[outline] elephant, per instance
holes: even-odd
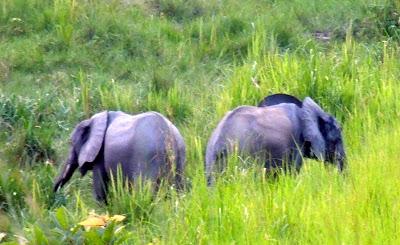
[[[95,198],[99,201],[106,202],[107,186],[112,176],[116,176],[120,165],[123,178],[133,183],[138,180],[149,180],[157,184],[166,179],[171,185],[174,181],[178,190],[183,189],[183,176],[186,153],[184,139],[176,127],[164,116],[156,112],[147,112],[135,115],[130,115],[120,111],[104,111],[94,115],[90,118],[79,123],[72,132],[71,139],[71,145],[67,160],[54,184],[53,191],[56,192],[64,186],[78,167],[83,177],[89,169],[93,171],[93,189]]]
[[[276,94],[270,95],[264,98],[258,105],[258,107],[262,107],[275,105],[283,103],[292,103],[298,106],[298,107],[302,107],[302,102],[297,98],[291,95],[280,93]]]
[[[299,172],[303,161],[303,157],[312,158],[335,164],[341,173],[344,168],[346,157],[340,125],[333,116],[323,111],[319,105],[308,96],[302,101],[293,96],[285,94],[274,94],[267,97],[256,106],[240,106],[227,113],[222,119],[212,133],[207,145],[205,161],[206,174],[208,185],[212,185],[215,179],[214,175],[215,171],[221,171],[225,168],[227,155],[237,148],[239,154],[247,154],[264,162],[267,173],[271,173],[278,169],[289,170],[294,169]]]

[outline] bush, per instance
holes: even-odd
[[[0,95],[0,123],[7,130],[3,133],[8,142],[4,150],[8,159],[12,162],[17,162],[21,164],[31,164],[37,162],[49,160],[54,160],[56,156],[55,151],[52,144],[55,136],[62,127],[62,123],[58,120],[60,111],[55,101],[55,95],[46,94],[40,99],[32,99],[21,97]]]

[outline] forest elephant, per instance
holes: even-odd
[[[205,165],[208,185],[214,182],[214,173],[225,169],[227,155],[236,149],[241,153],[245,153],[260,160],[265,164],[266,172],[273,172],[278,169],[289,170],[293,168],[298,172],[302,165],[303,157],[313,158],[336,164],[340,172],[343,170],[346,157],[340,125],[335,118],[322,110],[318,104],[308,97],[301,101],[294,96],[283,94],[274,94],[265,98],[258,106],[240,106],[226,114],[213,132],[207,146]]]
[[[134,183],[137,179],[149,180],[157,184],[165,180],[175,184],[178,189],[183,188],[183,176],[185,161],[185,144],[183,138],[177,128],[164,116],[156,112],[148,112],[136,115],[131,115],[118,111],[103,111],[79,123],[72,132],[69,156],[59,176],[55,181],[54,188],[55,193],[68,182],[74,172],[78,167],[83,177],[89,169],[93,171],[93,188],[96,199],[100,201],[106,201],[107,186],[111,176],[116,176],[119,167],[122,171],[122,177]]]

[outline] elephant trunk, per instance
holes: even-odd
[[[69,181],[69,180],[72,176],[74,172],[78,167],[80,165],[78,165],[76,153],[75,154],[74,149],[71,149],[70,152],[69,156],[64,166],[63,165],[63,169],[60,174],[55,181],[53,188],[53,191],[56,192],[63,187],[65,183]]]
[[[347,160],[343,145],[339,145],[337,148],[336,153],[336,163],[339,171],[341,172],[345,169]]]
[[[337,162],[337,166],[339,171],[342,172],[343,172],[343,171],[345,167],[345,162],[346,162],[345,158],[340,158],[342,159],[338,159]]]

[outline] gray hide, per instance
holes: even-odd
[[[275,105],[283,103],[290,103],[295,104],[299,107],[302,107],[302,102],[298,99],[295,97],[291,95],[280,93],[276,94],[273,94],[266,97],[260,102],[259,101],[258,107],[262,107]]]
[[[69,156],[59,176],[55,181],[54,191],[58,191],[70,178],[78,167],[83,176],[89,170],[93,170],[93,182],[94,194],[99,201],[106,201],[107,185],[109,181],[111,172],[113,176],[117,176],[118,166],[121,166],[123,177],[133,182],[139,179],[150,180],[157,184],[164,179],[168,181],[173,177],[178,189],[183,187],[182,178],[185,161],[185,146],[183,138],[176,127],[166,118],[157,112],[148,112],[132,116],[122,112],[104,111],[93,116],[89,119],[83,121],[76,126],[71,137],[71,147]]]
[[[238,149],[240,154],[245,153],[264,161],[267,171],[278,168],[290,168],[294,165],[295,169],[299,171],[302,164],[302,157],[310,157],[317,158],[322,161],[326,161],[336,163],[339,169],[342,170],[345,155],[340,127],[336,120],[331,116],[323,111],[311,98],[307,97],[301,104],[297,103],[279,103],[268,106],[259,107],[249,106],[241,106],[227,113],[213,132],[207,146],[206,155],[206,172],[208,184],[212,184],[214,180],[213,173],[223,170],[225,165],[226,155],[232,152],[234,148]]]

